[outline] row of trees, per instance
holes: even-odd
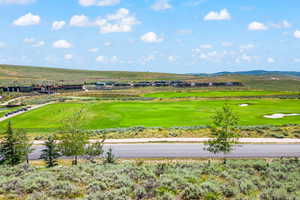
[[[47,140],[44,145],[45,147],[42,151],[40,158],[44,160],[49,168],[57,165],[57,159],[62,156],[74,157],[72,164],[77,165],[78,161],[78,157],[82,156],[86,156],[89,161],[94,162],[94,158],[103,154],[103,146],[105,139],[104,137],[101,142],[90,143],[88,133],[82,129],[82,124],[84,120],[83,110],[78,111],[80,112],[76,112],[62,122],[62,124],[58,133],[56,136],[50,136]],[[13,130],[11,122],[8,122],[8,127],[3,139],[0,144],[0,164],[16,165],[21,163],[25,161],[29,164],[29,154],[34,150],[32,144],[26,134],[24,130]],[[106,161],[110,163],[114,162],[114,157],[111,149],[107,152]]]
[[[73,157],[73,164],[77,165],[79,156],[86,156],[89,161],[94,162],[94,158],[103,154],[103,146],[105,138],[101,142],[90,143],[88,133],[83,129],[84,115],[84,110],[80,110],[79,112],[76,112],[62,122],[58,135],[53,137],[49,137],[45,144],[45,149],[42,150],[41,159],[44,159],[48,167],[52,167],[57,165],[57,158],[64,156]],[[230,152],[238,140],[238,136],[236,128],[239,120],[238,118],[229,106],[226,103],[221,110],[216,112],[213,118],[213,122],[211,126],[211,137],[212,139],[207,142],[205,149],[215,154],[221,152],[225,154]],[[14,131],[10,122],[9,121],[6,133],[0,145],[0,164],[16,165],[25,161],[28,163],[28,156],[33,151],[32,144],[23,130]],[[107,152],[106,161],[110,163],[114,162],[114,157],[111,149]],[[225,158],[223,162],[227,162]]]

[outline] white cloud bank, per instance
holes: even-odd
[[[149,32],[147,33],[142,36],[141,37],[140,39],[145,42],[148,43],[158,43],[163,41],[163,38],[159,37],[156,33],[152,32]]]
[[[231,18],[231,16],[227,9],[222,9],[220,12],[214,11],[209,12],[204,18],[205,21],[214,20],[230,20]]]
[[[40,24],[41,19],[40,16],[36,15],[31,14],[33,13],[29,13],[25,15],[20,17],[21,18],[16,19],[13,23],[13,25],[18,26],[29,26],[36,25]]]

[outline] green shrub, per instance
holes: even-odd
[[[70,198],[75,197],[80,195],[80,189],[75,185],[68,181],[57,181],[59,182],[55,182],[53,186],[50,188],[50,192],[49,192],[51,196],[63,198],[68,197]]]

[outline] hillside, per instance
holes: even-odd
[[[244,75],[261,76],[295,76],[299,76],[300,78],[300,72],[290,71],[273,71],[257,70],[254,70],[250,71],[245,71],[231,72],[223,71],[225,72],[210,73],[212,74],[204,73],[193,73],[190,75],[203,76],[216,76],[233,75]]]
[[[199,82],[220,82],[235,81],[242,82],[247,89],[253,90],[253,89],[257,90],[300,91],[300,76],[296,76],[298,72],[276,72],[260,71],[238,72],[223,72],[212,74],[182,74],[166,73],[144,72],[113,71],[103,71],[79,70],[58,68],[40,67],[22,66],[8,65],[0,65],[0,86],[5,85],[26,85],[48,83],[60,83],[62,82],[66,84],[80,84],[85,82],[90,83],[98,81],[117,81],[119,82],[153,80],[191,80]]]
[[[193,77],[192,75],[185,75],[166,73],[140,72],[113,71],[102,71],[80,70],[66,69],[58,68],[36,67],[24,66],[4,65],[0,65],[0,85],[6,84],[21,83],[29,84],[36,83],[40,83],[44,81],[57,82],[62,80],[66,83],[75,83],[90,82],[107,80],[116,81],[122,81],[145,80],[158,80],[162,79],[166,80],[183,79],[189,79]]]

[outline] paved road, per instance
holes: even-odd
[[[215,155],[203,150],[204,144],[171,144],[165,143],[163,144],[117,144],[105,145],[105,151],[110,147],[112,147],[114,153],[117,157],[122,158],[191,158],[224,157],[220,154]],[[225,157],[232,158],[245,158],[268,157],[300,157],[300,144],[243,144],[235,147],[234,151]],[[30,159],[38,159],[43,146],[35,146],[36,150],[31,154]]]
[[[0,122],[1,122],[14,117],[30,111],[36,109],[40,108],[53,103],[54,102],[51,102],[49,103],[37,105],[34,105],[30,107],[27,111],[21,111],[14,114],[8,115],[10,116],[5,116],[0,118]]]

